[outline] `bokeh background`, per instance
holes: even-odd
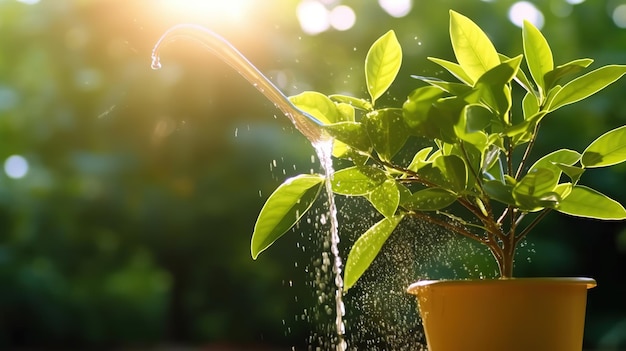
[[[596,58],[593,68],[610,63],[626,63],[626,0],[539,0],[535,1],[485,0],[269,0],[19,0],[0,0],[0,285],[0,349],[143,349],[185,347],[214,350],[273,349],[277,350],[302,349],[326,328],[308,314],[316,309],[316,285],[310,282],[316,248],[308,244],[315,226],[302,225],[254,262],[249,255],[249,240],[258,211],[271,191],[290,175],[320,170],[310,145],[269,102],[236,73],[197,44],[182,39],[162,49],[162,70],[150,69],[150,51],[161,34],[172,25],[183,22],[202,24],[225,36],[288,95],[308,90],[366,96],[362,62],[371,43],[390,28],[395,30],[404,49],[403,68],[391,94],[400,101],[418,84],[409,74],[434,75],[442,72],[425,58],[431,56],[453,59],[447,31],[449,8],[469,16],[487,32],[501,52],[512,55],[521,51],[520,18],[528,18],[541,28],[551,45],[557,64],[584,57]],[[517,276],[591,276],[600,283],[589,295],[585,345],[589,349],[626,350],[626,224],[576,220],[554,214],[538,228],[521,251],[516,270]],[[536,153],[553,151],[556,145],[581,151],[595,137],[626,122],[626,82],[620,81],[584,104],[561,109],[546,122],[541,132],[552,136],[538,143]],[[625,203],[626,199],[626,167],[590,172],[582,181]],[[405,269],[413,279],[442,271],[464,276],[468,263],[457,257],[440,269],[435,259],[428,269]],[[348,329],[348,333],[371,337],[372,333]],[[344,252],[351,240],[341,242]]]

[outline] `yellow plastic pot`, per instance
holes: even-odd
[[[597,286],[595,280],[588,278],[515,278],[513,279],[453,281],[420,281],[413,284],[407,289],[409,293],[417,295],[418,305],[423,322],[429,351],[531,351],[581,351],[582,347],[587,289]]]

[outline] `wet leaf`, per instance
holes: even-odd
[[[442,209],[450,205],[456,201],[457,195],[445,189],[439,188],[428,188],[415,192],[402,206],[409,210],[422,211],[433,211]]]
[[[352,97],[350,96],[338,94],[334,94],[329,96],[330,99],[336,102],[345,103],[350,105],[355,108],[367,111],[371,111],[373,108],[372,104],[368,101],[364,99]]]
[[[400,200],[400,191],[396,184],[395,180],[391,179],[388,179],[377,187],[368,195],[368,199],[376,209],[379,212],[387,218],[391,218],[395,213],[398,207]]]
[[[344,292],[352,287],[369,267],[380,251],[385,242],[403,218],[403,215],[398,215],[390,218],[385,218],[374,225],[365,232],[354,244],[349,252],[345,267],[344,284]]]
[[[356,166],[339,170],[333,175],[332,186],[333,191],[337,194],[349,196],[361,196],[369,194],[387,179],[384,171],[374,167],[366,166]]]
[[[328,97],[320,93],[311,91],[307,91],[288,98],[299,109],[310,114],[324,124],[329,124],[338,122],[339,116],[335,103],[331,101]]]
[[[409,136],[409,129],[403,118],[402,110],[398,109],[386,109],[379,110],[369,113],[363,122],[368,133],[369,137],[373,144],[374,148],[382,159],[388,161],[402,148]]]
[[[251,241],[251,254],[254,259],[280,237],[288,231],[310,208],[316,199],[319,193],[325,178],[320,175],[307,175],[293,177],[288,179],[275,190],[270,196],[263,207],[257,219]]]

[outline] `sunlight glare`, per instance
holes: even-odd
[[[344,31],[349,29],[353,27],[356,21],[356,15],[352,8],[344,5],[341,5],[336,7],[330,12],[329,17],[330,23],[333,28],[340,31]]]
[[[530,22],[539,29],[543,28],[544,22],[544,16],[542,12],[533,4],[527,1],[520,1],[513,4],[510,8],[508,14],[509,19],[512,23],[521,28],[523,25],[523,21],[526,20]]]
[[[407,15],[411,11],[412,7],[412,0],[377,0],[382,9],[386,11],[390,16],[398,18],[403,17]]]
[[[163,9],[168,13],[176,16],[191,17],[199,17],[214,20],[220,20],[224,22],[235,21],[239,21],[243,20],[250,7],[252,0],[238,0],[218,1],[196,0],[162,0]]]
[[[297,17],[304,32],[311,35],[322,33],[330,28],[330,16],[329,12],[321,2],[310,0],[304,0],[297,6]]]

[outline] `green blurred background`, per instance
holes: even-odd
[[[150,51],[162,32],[178,22],[202,23],[227,38],[289,95],[313,89],[327,94],[345,92],[365,96],[362,62],[371,43],[390,28],[395,30],[404,49],[403,69],[391,93],[401,100],[418,84],[409,75],[439,75],[439,68],[426,60],[427,55],[453,59],[447,34],[449,8],[471,17],[491,36],[500,52],[511,55],[521,52],[521,34],[508,15],[536,14],[543,32],[551,44],[557,64],[584,57],[596,58],[595,66],[626,61],[626,0],[545,0],[529,2],[502,0],[375,1],[251,0],[99,0],[0,0],[0,163],[4,166],[0,174],[0,349],[103,349],[152,348],[171,344],[217,350],[262,347],[281,350],[300,349],[328,327],[303,316],[316,309],[316,286],[309,281],[317,248],[309,244],[315,225],[304,225],[254,261],[249,256],[249,240],[257,213],[271,191],[290,175],[319,169],[310,145],[275,108],[235,72],[192,41],[178,41],[162,49],[162,70],[150,70]],[[624,223],[598,223],[554,215],[541,225],[521,251],[516,270],[517,276],[588,276],[596,278],[600,286],[590,292],[585,344],[589,349],[626,350],[626,227]],[[586,103],[558,110],[545,124],[541,132],[553,134],[548,142],[581,151],[596,136],[626,122],[626,82],[621,81]],[[626,203],[626,166],[592,172],[582,181]],[[335,9],[331,27],[309,28],[320,8],[322,16]],[[411,279],[437,275],[436,261],[429,268],[407,269]],[[346,238],[359,233],[347,233],[361,219],[345,215]],[[394,5],[412,5],[407,15],[382,8]],[[537,153],[555,149],[544,141],[537,145]],[[452,263],[464,267],[468,263],[455,259]],[[354,328],[347,333],[369,335]],[[350,8],[355,16],[354,25],[350,25]],[[341,242],[345,252],[350,239]]]

